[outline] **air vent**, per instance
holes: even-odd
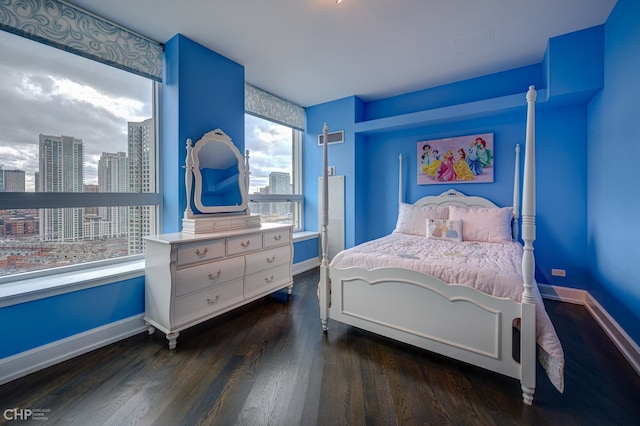
[[[341,131],[329,132],[327,135],[328,143],[330,144],[339,143],[343,143],[344,141],[344,132],[342,129]],[[324,136],[325,135],[322,134],[318,135],[318,144],[319,146],[323,145],[324,140]]]

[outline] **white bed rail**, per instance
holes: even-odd
[[[536,236],[535,201],[535,110],[536,92],[534,86],[530,86],[526,95],[527,105],[527,113],[524,170],[522,195],[521,228],[524,252],[522,260],[523,290],[520,306],[521,327],[520,334],[520,372],[512,376],[520,376],[523,402],[531,406],[536,384],[536,326],[535,315],[536,301],[533,293],[535,265],[533,245]],[[321,214],[321,243],[322,257],[320,269],[319,295],[320,301],[320,313],[323,331],[327,332],[329,315],[332,311],[331,302],[331,279],[327,257],[328,239],[327,231],[328,219],[328,174],[327,170],[328,126],[325,122],[323,129],[324,140],[323,149],[323,183],[322,190],[323,206]],[[517,238],[520,193],[519,186],[520,162],[519,157],[520,147],[516,145],[516,161],[514,181],[514,238]],[[344,322],[367,329],[364,324],[351,321],[348,316],[342,315],[340,311],[343,301],[337,300],[334,314]],[[402,156],[399,156],[399,203],[403,203]],[[510,361],[506,359],[504,367],[498,366],[492,369],[503,374],[512,375],[508,365]],[[389,337],[397,338],[398,334],[385,327]],[[428,348],[433,344],[426,338],[423,347]],[[463,356],[451,354],[454,358],[465,360]],[[341,280],[337,275],[335,285],[342,285],[337,282]],[[503,327],[509,330],[510,321]],[[374,321],[366,321],[368,325]],[[394,278],[389,281],[399,281]],[[360,300],[359,296],[353,300]],[[376,332],[382,331],[376,328]]]

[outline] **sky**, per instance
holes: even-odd
[[[153,82],[148,79],[0,30],[0,153],[0,164],[6,170],[24,170],[27,190],[34,190],[34,171],[38,170],[38,150],[39,134],[58,136],[71,136],[83,140],[85,149],[85,184],[97,184],[97,164],[102,152],[127,152],[127,122],[144,120],[152,117]],[[256,188],[268,185],[268,171],[283,171],[291,173],[291,129],[247,115],[245,148],[251,150],[252,187]],[[192,139],[197,140],[202,135],[195,135]]]
[[[283,172],[292,174],[291,166],[292,162],[292,129],[281,125],[246,114],[245,119],[245,149],[249,149],[250,169],[250,184],[249,193],[255,193],[258,189],[268,185],[270,172]]]

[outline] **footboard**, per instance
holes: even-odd
[[[533,305],[523,305],[509,299],[493,297],[467,286],[447,284],[435,278],[411,270],[387,268],[370,271],[355,268],[341,269],[332,268],[330,272],[331,286],[329,318],[350,325],[515,378],[522,379],[522,366],[512,357],[513,319],[522,318],[522,327],[535,327],[535,311]],[[535,339],[525,345],[535,351]],[[535,369],[534,362],[525,368]]]

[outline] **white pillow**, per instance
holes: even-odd
[[[462,220],[456,220],[428,219],[426,223],[426,237],[430,239],[440,239],[459,242],[462,241]]]
[[[449,209],[445,206],[417,206],[412,204],[400,203],[398,217],[396,226],[393,232],[424,236],[426,235],[425,228],[425,221],[428,219],[448,219]]]
[[[496,208],[473,208],[454,206],[449,206],[449,220],[462,220],[462,239],[466,241],[499,242],[507,242],[512,241],[511,224],[513,213],[512,207]]]

